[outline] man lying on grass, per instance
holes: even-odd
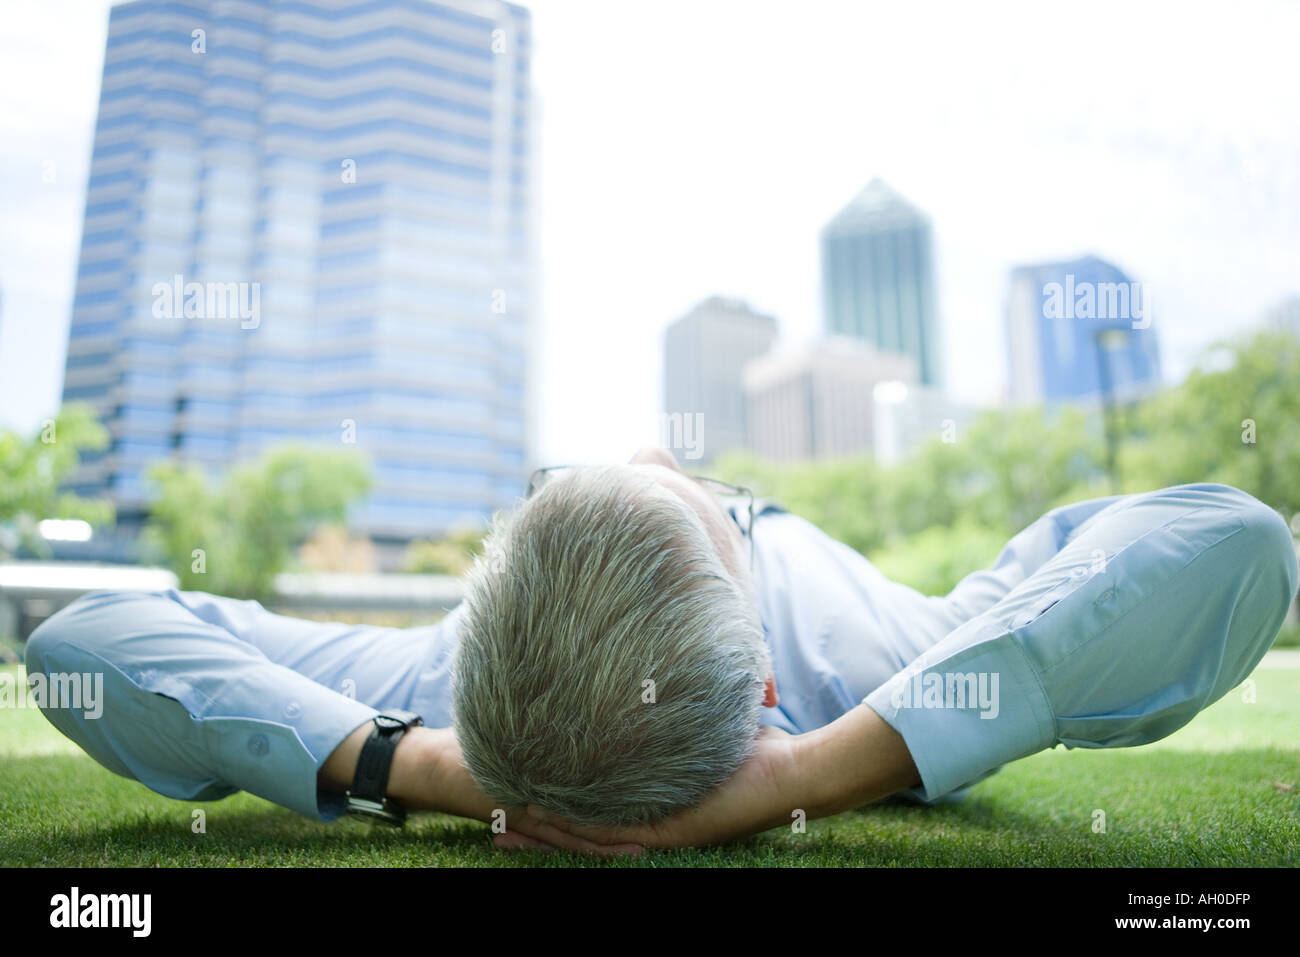
[[[646,450],[625,466],[541,471],[523,504],[499,520],[467,582],[464,602],[437,625],[408,630],[315,623],[271,614],[257,604],[192,592],[98,593],[81,598],[37,629],[26,648],[30,673],[104,673],[103,716],[50,707],[46,717],[100,763],[165,795],[190,801],[217,799],[242,789],[323,821],[353,810],[399,821],[406,809],[438,810],[494,823],[499,848],[556,847],[601,854],[719,842],[894,796],[924,802],[955,800],[1007,762],[1053,747],[1118,747],[1144,744],[1168,735],[1246,678],[1275,638],[1297,587],[1297,561],[1289,529],[1277,514],[1241,490],[1207,483],[1094,500],[1053,510],[1011,539],[991,569],[968,575],[947,597],[928,597],[884,577],[869,561],[803,520],[714,483],[685,476],[664,450]]]

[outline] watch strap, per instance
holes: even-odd
[[[391,710],[380,713],[372,719],[374,728],[364,743],[358,759],[352,787],[347,794],[351,808],[375,816],[383,817],[387,815],[375,813],[379,809],[391,812],[396,819],[392,822],[400,824],[405,812],[386,797],[393,756],[398,744],[409,728],[422,725],[422,717],[412,712]]]

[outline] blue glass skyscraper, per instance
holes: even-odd
[[[521,492],[530,454],[531,341],[535,321],[530,15],[524,8],[497,0],[136,0],[111,11],[63,398],[90,402],[113,433],[111,448],[86,462],[75,482],[79,492],[110,494],[127,522],[147,504],[146,466],[173,454],[215,471],[288,440],[355,446],[370,455],[377,486],[351,517],[355,527],[380,539],[432,534],[480,520]]]
[[[1116,266],[1092,255],[1075,260],[1020,267],[1012,271],[1007,306],[1007,330],[1009,397],[1016,402],[1064,401],[1096,397],[1133,398],[1160,385],[1159,349],[1152,320],[1150,287],[1132,279]]]
[[[879,179],[874,179],[824,227],[821,238],[824,330],[831,335],[843,335],[863,340],[880,351],[910,356],[916,363],[921,384],[933,386],[942,382],[933,275],[932,230],[928,217]]]

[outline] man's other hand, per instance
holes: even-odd
[[[788,823],[799,808],[793,796],[799,779],[797,738],[769,725],[760,731],[753,754],[732,777],[709,793],[700,804],[654,824],[623,828],[589,827],[577,825],[533,805],[527,809],[530,826],[544,842],[556,844],[565,838],[581,840],[586,847],[571,844],[570,849],[603,855],[638,852],[643,848],[685,847],[726,842]],[[503,833],[493,840],[498,848],[510,850],[533,846]]]

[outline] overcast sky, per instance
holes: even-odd
[[[813,337],[820,321],[817,231],[873,176],[880,175],[934,219],[945,372],[953,392],[971,401],[997,401],[1005,388],[1003,306],[1008,268],[1027,262],[1096,252],[1148,284],[1168,380],[1180,378],[1198,346],[1250,323],[1284,296],[1300,293],[1300,87],[1294,67],[1300,5],[1292,3],[898,3],[732,0],[532,0],[536,48],[534,79],[541,114],[542,460],[575,461],[621,458],[657,435],[661,329],[697,301],[716,293],[743,298],[778,317],[789,342]],[[109,3],[104,0],[5,0],[0,57],[0,423],[30,429],[58,403]]]

